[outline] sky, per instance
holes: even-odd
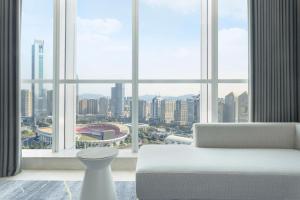
[[[139,79],[199,79],[201,62],[200,56],[201,22],[200,0],[140,0],[139,15]],[[77,25],[76,58],[77,64],[76,69],[79,79],[131,79],[131,55],[132,51],[131,40],[132,35],[131,22],[131,0],[77,0]],[[247,78],[248,71],[247,67],[248,63],[247,0],[219,0],[219,48],[218,52],[219,78],[224,79]],[[22,59],[21,74],[23,79],[31,79],[31,46],[35,38],[45,40],[45,79],[52,79],[53,57],[53,5],[52,0],[23,0],[22,17],[22,42],[21,51]],[[175,86],[158,84],[140,85],[140,95],[155,94],[173,96],[199,92],[199,84],[176,84]],[[80,85],[81,93],[102,93],[109,96],[111,84],[104,86]],[[219,95],[223,96],[233,90],[238,94],[246,90],[245,84],[224,84],[219,86]],[[130,94],[130,85],[126,85],[126,91]]]

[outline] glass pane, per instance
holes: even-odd
[[[131,79],[131,56],[132,51],[131,44],[132,38],[131,9],[132,5],[130,0],[77,0],[77,71],[78,79]]]
[[[218,121],[221,122],[248,122],[249,120],[248,99],[249,101],[248,90],[248,84],[219,84],[218,107]]]
[[[119,83],[115,84],[78,84],[76,87],[78,91],[77,93],[76,122],[75,134],[76,142],[76,148],[84,148],[98,146],[115,146],[119,148],[129,148],[131,145],[131,105],[132,100],[131,96],[131,84],[124,84]]]
[[[22,0],[22,9],[21,52],[21,79],[38,79],[42,80],[47,79],[52,79],[53,75],[53,0]]]
[[[247,6],[247,0],[219,0],[219,20],[218,43],[218,48],[219,79],[248,79],[248,29]]]
[[[175,0],[177,1],[169,0],[160,1],[156,0],[140,0],[140,29],[139,34],[140,42],[139,51],[139,58],[140,64],[139,75],[141,79],[200,79],[200,59],[201,53],[200,49],[201,43],[201,35],[200,6],[201,0]]]
[[[36,84],[23,84],[21,88],[20,108],[21,118],[21,132],[22,142],[23,148],[30,149],[48,149],[52,148],[52,124],[53,102],[53,95],[52,84],[47,84],[40,83]]]
[[[191,144],[192,132],[192,124],[196,122],[200,122],[200,84],[140,84],[139,91],[140,91],[139,102],[139,144],[163,144],[167,143],[186,144]]]

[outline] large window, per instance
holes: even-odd
[[[126,0],[122,1],[112,0],[49,0],[41,2],[37,0],[24,0],[22,12],[22,59],[21,72],[22,82],[21,93],[22,139],[24,148],[51,148],[56,151],[67,149],[85,148],[99,146],[114,146],[122,149],[131,147],[135,152],[140,145],[153,144],[192,144],[192,124],[199,122],[205,123],[216,122],[248,122],[248,43],[247,0]]]

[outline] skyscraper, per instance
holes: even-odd
[[[122,116],[124,109],[124,95],[125,91],[124,86],[122,83],[116,83],[114,87],[111,88],[111,109],[112,115],[114,118],[118,118]]]
[[[88,99],[87,104],[87,114],[89,114],[94,115],[98,113],[98,103],[96,99]]]
[[[47,93],[47,112],[48,116],[52,116],[53,110],[53,90],[48,90]]]
[[[200,94],[197,94],[199,95],[193,96],[194,104],[194,118],[195,122],[200,122]]]
[[[32,94],[30,90],[21,90],[21,117],[32,117]]]
[[[162,119],[162,114],[161,110],[162,111],[161,107],[162,101],[163,99],[161,97],[157,96],[152,99],[151,115],[152,115],[151,117],[154,122],[160,122]]]
[[[132,116],[132,97],[125,97],[124,100],[124,108],[122,116],[126,118],[131,118]]]
[[[152,112],[151,109],[152,105],[151,107],[152,104],[151,101],[146,101],[146,105],[145,110],[146,114],[145,112],[146,117],[146,121],[150,119],[151,117]]]
[[[248,119],[248,94],[246,91],[244,92],[240,95],[239,94],[238,101],[238,122],[246,122],[250,121]]]
[[[42,80],[44,79],[44,41],[42,40],[35,40],[32,46],[32,80],[37,80],[35,79]],[[40,96],[43,94],[43,82],[39,82],[38,85],[38,91],[37,95]]]
[[[98,112],[100,115],[107,116],[108,112],[109,105],[109,101],[108,98],[104,97],[100,97],[99,99],[98,106],[99,104],[98,108]]]
[[[225,105],[224,100],[223,98],[218,98],[218,122],[224,122],[224,118],[223,120],[224,114],[224,103]]]
[[[35,124],[36,122],[39,118],[47,115],[47,102],[46,95],[44,89],[43,83],[44,77],[44,41],[42,40],[35,40],[32,46],[32,80],[40,80],[40,82],[36,84],[34,82],[32,85],[32,99],[33,99],[32,104],[32,108],[33,120]],[[36,87],[37,84],[37,89]]]
[[[87,101],[87,99],[83,99],[79,101],[79,114],[83,114],[83,115],[87,114],[88,99]]]
[[[183,100],[178,100],[176,101],[175,118],[175,122],[180,125],[187,125],[188,123],[188,105],[187,101]]]
[[[76,114],[77,112],[76,116],[76,121],[78,116],[77,115],[78,113],[79,115],[79,84],[77,81],[76,86]],[[78,76],[76,73],[76,78],[78,81]]]
[[[235,108],[236,106],[235,101],[235,97],[233,92],[232,92],[225,96],[224,110],[223,119],[224,122],[235,122],[236,112],[235,114],[236,110]]]
[[[194,99],[189,99],[185,100],[187,101],[187,112],[188,116],[187,120],[188,124],[193,124],[195,121],[196,120],[195,115],[195,103]]]
[[[139,110],[138,108],[139,115],[138,113],[139,118],[139,122],[144,122],[146,119],[146,101],[144,100],[139,100]]]
[[[174,116],[176,104],[177,103],[173,100],[163,100],[162,103],[161,108],[162,106],[161,110],[162,114],[162,119],[164,123],[169,123],[174,122]]]

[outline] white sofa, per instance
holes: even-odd
[[[300,150],[300,125],[293,123],[251,123],[247,124],[194,124],[194,146],[176,145],[146,145],[141,148],[138,157],[136,173],[136,187],[137,197],[141,200],[166,200],[177,199],[184,200],[188,199],[209,200],[300,200]]]

